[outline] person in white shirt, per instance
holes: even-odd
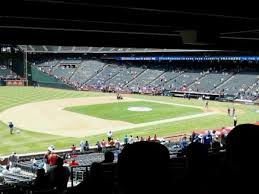
[[[115,140],[115,144],[114,144],[116,149],[119,150],[120,150],[121,145],[119,139],[117,139]]]
[[[130,144],[134,143],[134,139],[133,139],[132,135],[130,135],[128,143]]]
[[[141,141],[140,140],[138,136],[137,135],[135,139],[134,137],[134,143],[137,142]]]
[[[110,130],[107,134],[108,143],[109,141],[110,143],[110,141],[112,138],[112,132]]]
[[[84,150],[85,146],[85,143],[82,139],[80,142],[80,153],[82,153],[86,150]]]

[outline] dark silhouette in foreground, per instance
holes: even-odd
[[[259,159],[258,155],[259,145],[258,139],[259,135],[259,126],[254,125],[250,124],[243,124],[236,127],[228,134],[226,144],[226,159],[227,167],[226,176],[229,182],[228,190],[232,191],[233,187],[238,190],[241,189],[245,189],[247,193],[250,191],[254,191],[258,192],[258,185],[259,163]]]
[[[118,173],[119,189],[121,194],[136,193],[165,193],[169,185],[168,180],[168,166],[170,157],[168,149],[164,146],[158,143],[152,142],[137,142],[137,143],[126,145],[119,156],[118,163]]]

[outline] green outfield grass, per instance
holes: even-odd
[[[184,107],[172,105],[144,101],[128,102],[119,101],[115,103],[111,103],[92,105],[82,106],[68,107],[64,109],[66,110],[79,113],[104,119],[113,120],[118,120],[125,121],[131,123],[141,123],[154,121],[171,118],[189,115],[197,114],[202,112],[202,110],[198,108]],[[145,107],[152,108],[152,111],[144,112],[137,112],[128,110],[129,107]]]
[[[25,153],[37,151],[45,151],[49,145],[55,145],[56,149],[68,148],[73,144],[78,145],[81,139],[87,139],[92,145],[96,143],[96,141],[106,138],[106,134],[102,134],[88,137],[76,138],[57,136],[33,132],[25,129],[18,129],[22,132],[10,136],[8,128],[4,123],[0,122],[0,136],[1,140],[0,145],[0,155],[4,155],[9,154],[14,151],[18,153]],[[232,103],[213,102],[209,101],[209,108],[219,110],[220,114],[193,119],[191,119],[168,123],[141,128],[113,132],[115,138],[118,138],[122,140],[125,134],[136,136],[136,135],[146,137],[149,135],[153,136],[155,133],[159,136],[169,136],[178,133],[188,133],[194,130],[211,129],[226,126],[232,126],[233,121],[231,117],[227,116],[226,110],[228,106],[233,107]],[[55,99],[95,96],[113,95],[115,94],[109,94],[90,92],[84,92],[44,88],[22,87],[0,87],[0,112],[6,109],[22,104],[39,101]],[[237,111],[238,123],[253,123],[259,120],[259,113],[255,113],[254,109],[259,109],[259,106],[249,105],[240,105],[236,104],[235,106]],[[157,96],[127,95],[132,98],[153,100],[157,101],[199,106],[200,107],[204,107],[204,102],[197,100],[188,100],[180,98],[174,98]],[[172,105],[165,105],[165,107],[170,109]],[[170,118],[177,115],[171,114]],[[192,111],[201,111],[196,109]],[[152,104],[153,107],[157,103]],[[175,108],[179,108],[177,105],[177,107],[173,106]],[[113,114],[109,115],[113,117]]]
[[[18,129],[22,132],[19,134],[10,135],[8,128],[5,124],[0,121],[0,136],[1,140],[0,145],[0,156],[2,155],[9,154],[15,151],[18,153],[24,153],[38,151],[45,151],[48,146],[54,144],[58,149],[65,148],[69,148],[72,144],[80,141],[82,139],[72,138],[65,138],[62,136],[56,136],[52,135],[33,132],[22,129]],[[94,96],[102,96],[105,94],[98,93],[63,90],[47,88],[20,87],[0,87],[0,112],[11,107],[27,103],[47,100],[68,98],[72,98]]]

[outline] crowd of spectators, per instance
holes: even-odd
[[[253,176],[259,172],[257,163],[258,161],[255,155],[259,148],[256,139],[259,134],[259,126],[248,124],[239,125],[232,129],[209,130],[203,133],[192,132],[189,137],[185,135],[180,138],[179,144],[181,148],[181,153],[175,158],[170,159],[169,150],[155,135],[152,139],[149,135],[146,139],[125,135],[118,157],[115,162],[115,153],[108,150],[102,150],[104,153],[104,160],[92,163],[89,171],[84,180],[72,189],[66,187],[71,173],[69,167],[78,167],[77,156],[73,151],[77,149],[72,146],[70,155],[72,158],[69,163],[65,161],[67,156],[63,158],[55,153],[54,146],[50,146],[47,153],[44,155],[45,163],[49,165],[47,169],[43,169],[41,165],[38,168],[32,189],[60,193],[68,192],[75,193],[116,193],[120,194],[131,193],[166,193],[173,183],[174,192],[189,193],[200,184],[203,184],[198,193],[208,193],[218,192],[210,189],[210,183],[220,184],[220,182],[225,184],[220,186],[225,192],[229,192],[233,191],[233,187],[240,189],[249,189],[249,192],[256,188],[256,178]],[[107,132],[107,142],[113,141],[113,133]],[[13,153],[9,160],[16,164],[18,159]],[[100,143],[102,148],[108,144]],[[182,188],[186,185],[189,185],[183,191]],[[177,174],[180,169],[181,173]]]

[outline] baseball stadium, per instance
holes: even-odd
[[[185,69],[184,64],[175,65],[179,61],[173,62],[174,67],[169,69],[170,64],[159,63],[153,66],[153,62],[131,61],[101,60],[84,59],[80,57],[76,59],[70,59],[67,53],[64,58],[55,59],[47,58],[43,61],[32,58],[21,62],[22,70],[30,68],[31,72],[27,72],[30,86],[26,86],[28,81],[21,77],[12,70],[3,65],[1,67],[3,83],[7,86],[1,86],[1,112],[0,116],[1,124],[1,134],[4,139],[0,149],[2,154],[9,154],[13,152],[24,153],[43,151],[50,145],[54,145],[58,149],[67,149],[73,144],[78,144],[82,140],[87,139],[92,146],[106,137],[106,133],[112,130],[114,137],[122,140],[125,135],[139,136],[145,138],[156,135],[162,138],[168,138],[180,135],[189,134],[193,131],[201,131],[233,127],[233,109],[235,109],[235,115],[238,119],[238,123],[256,123],[259,109],[255,104],[258,97],[258,72],[248,72],[244,69],[239,72],[231,72],[231,70],[214,70],[210,67],[205,66],[199,70]],[[8,125],[9,121],[14,124],[14,132],[10,134]],[[31,45],[28,47],[44,53],[43,45],[41,49]],[[116,99],[118,92],[124,99]],[[228,115],[228,109],[232,110]],[[60,48],[66,50],[69,48]]]
[[[259,73],[258,36],[257,23],[258,17],[240,12],[226,12],[214,10],[200,10],[175,7],[173,8],[151,3],[143,7],[138,4],[121,2],[115,5],[111,2],[104,5],[94,2],[85,3],[81,1],[36,1],[26,0],[21,5],[31,9],[27,12],[0,16],[0,96],[0,194],[41,194],[52,193],[59,194],[90,193],[123,194],[164,193],[173,188],[173,192],[190,193],[202,183],[202,189],[196,190],[203,194],[218,193],[221,189],[210,190],[222,182],[222,192],[232,193],[234,188],[242,189],[253,188],[252,177],[259,173],[258,160],[254,157],[258,151],[259,121]],[[203,18],[207,19],[211,22],[204,22]]]

